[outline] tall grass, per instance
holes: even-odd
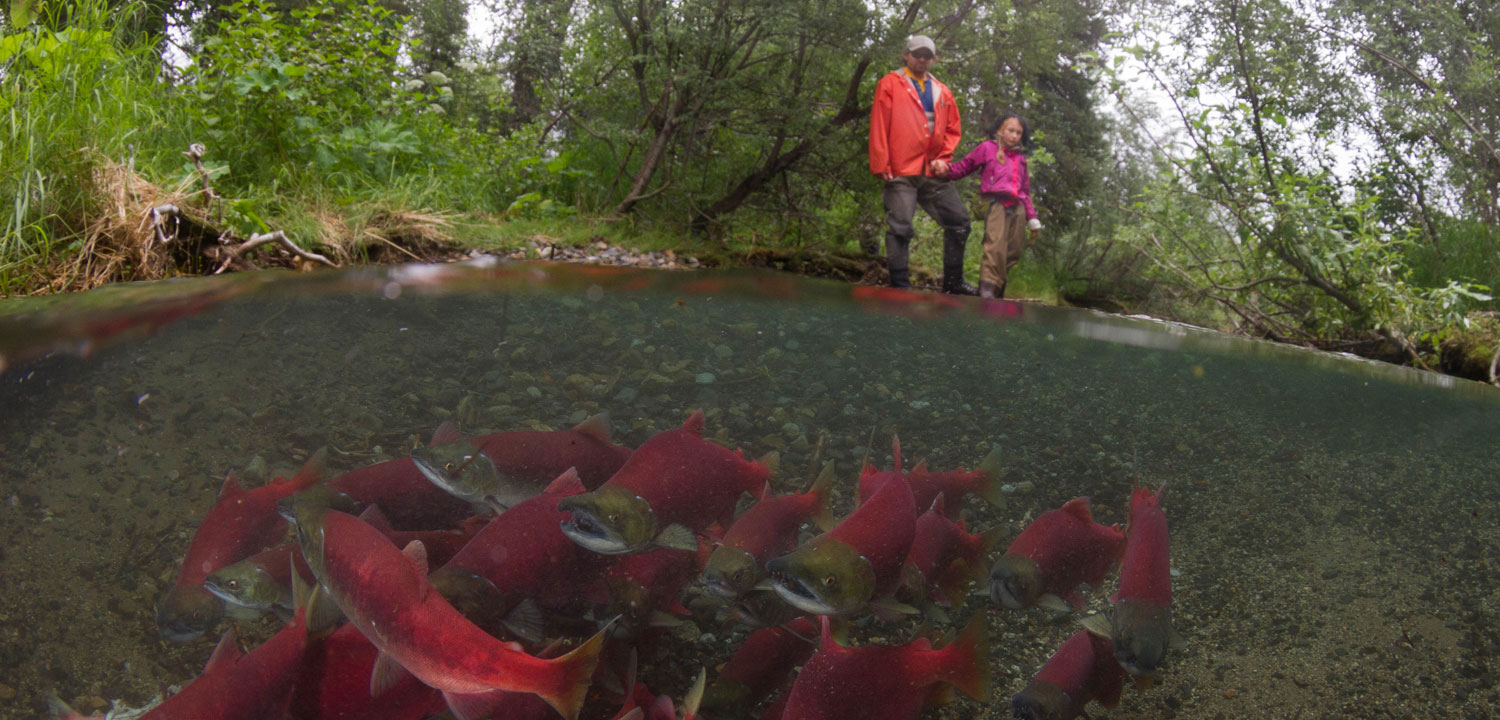
[[[180,126],[169,85],[160,80],[161,63],[155,47],[127,42],[121,30],[133,6],[110,9],[103,0],[82,0],[76,3],[47,3],[50,13],[34,24],[0,38],[0,195],[8,211],[0,228],[0,293],[7,295],[46,285],[47,271],[71,250],[76,251],[92,215],[101,210],[92,176],[99,159],[108,158],[131,165],[161,163],[167,145],[185,146],[171,129]]]

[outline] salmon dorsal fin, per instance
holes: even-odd
[[[364,509],[358,516],[358,519],[380,531],[387,534],[393,529],[387,518],[377,505],[371,504]]]
[[[245,491],[238,481],[232,470],[227,474],[219,492],[218,498],[222,499],[243,493]]]
[[[1089,500],[1087,497],[1079,497],[1071,500],[1064,504],[1061,509],[1065,513],[1070,514],[1086,522],[1093,522]]]
[[[929,511],[942,515],[946,513],[946,506],[945,496],[943,493],[939,493],[934,499],[929,509]]]
[[[926,459],[924,458],[917,462],[912,469],[911,474],[918,475],[930,474]]]
[[[546,494],[573,495],[582,493],[587,491],[581,480],[575,467],[570,467],[550,483],[543,491]]]
[[[419,540],[413,540],[403,548],[402,553],[412,565],[414,570],[424,581],[428,573],[428,556],[424,544]]]
[[[898,434],[893,434],[892,443],[892,449],[894,461],[893,471],[899,473],[902,471],[903,463],[901,448]]]
[[[604,443],[611,443],[611,429],[607,413],[602,412],[589,417],[572,429],[581,434],[591,437]]]
[[[309,487],[322,481],[326,471],[328,450],[326,446],[318,449],[303,465],[292,478],[292,482],[301,487]]]
[[[463,438],[455,423],[450,420],[445,420],[435,429],[428,446],[437,446],[458,441]]]
[[[236,662],[243,654],[236,643],[232,629],[225,631],[210,657],[203,670],[203,674],[207,674],[221,666],[229,666]]]
[[[706,420],[702,410],[697,410],[684,422],[682,429],[687,431],[701,438]]]

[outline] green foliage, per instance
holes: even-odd
[[[0,295],[22,291],[46,282],[46,269],[81,246],[81,236],[97,204],[94,175],[100,157],[129,158],[139,167],[161,161],[160,147],[178,142],[174,121],[166,105],[171,100],[159,78],[160,61],[153,48],[124,40],[118,28],[134,8],[110,9],[104,2],[84,2],[47,7],[41,20],[0,38],[0,195],[6,208],[0,228]]]
[[[1389,181],[1390,160],[1371,173],[1339,171],[1335,149],[1361,116],[1361,83],[1349,73],[1336,37],[1310,30],[1307,20],[1278,0],[1248,0],[1236,3],[1189,6],[1163,2],[1138,2],[1140,25],[1128,34],[1171,38],[1171,49],[1128,47],[1159,92],[1166,93],[1180,129],[1175,143],[1131,109],[1140,133],[1154,144],[1158,161],[1146,185],[1122,206],[1141,223],[1121,226],[1117,234],[1137,255],[1150,259],[1155,301],[1173,309],[1206,301],[1217,307],[1220,320],[1259,335],[1339,347],[1379,337],[1396,343],[1414,356],[1434,351],[1449,329],[1462,324],[1468,311],[1491,301],[1489,287],[1450,273],[1414,274],[1411,259],[1441,257],[1430,227],[1400,202],[1402,186]],[[1115,91],[1124,88],[1123,78],[1105,67]]]
[[[387,178],[416,166],[424,138],[445,132],[433,116],[435,104],[449,93],[422,80],[403,80],[399,59],[402,43],[402,20],[375,2],[356,0],[318,0],[284,14],[265,0],[242,0],[231,7],[231,18],[205,44],[191,71],[191,88],[197,99],[195,118],[210,146],[235,170],[229,181],[242,187],[274,177],[285,166],[309,168],[337,183],[350,184],[365,178]]]

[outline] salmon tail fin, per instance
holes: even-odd
[[[1007,505],[1003,490],[1003,485],[1000,481],[1002,471],[1001,446],[997,442],[975,470],[983,474],[983,478],[976,483],[975,492],[995,508],[1005,509]]]
[[[834,527],[835,523],[830,507],[831,491],[835,476],[834,461],[830,460],[823,464],[822,470],[807,491],[814,498],[815,508],[810,517],[819,529],[826,532]]]
[[[566,654],[549,662],[560,670],[562,678],[561,691],[555,694],[538,694],[567,720],[576,720],[587,696],[594,672],[599,662],[605,638],[616,621],[612,620],[581,646]]]
[[[326,474],[327,459],[328,451],[326,446],[317,449],[293,477],[291,482],[300,489],[304,489],[320,483],[324,478]]]
[[[952,608],[962,609],[971,583],[985,583],[989,576],[988,568],[983,567],[982,563],[978,566],[971,565],[967,560],[956,558],[940,577],[938,584],[939,592]]]
[[[978,535],[979,541],[979,555],[988,557],[998,545],[999,541],[1009,536],[1005,529],[1002,525],[983,532]]]
[[[984,702],[989,698],[991,679],[989,669],[989,640],[985,612],[980,612],[968,623],[953,642],[941,651],[944,655],[939,679],[952,685],[969,697]]]

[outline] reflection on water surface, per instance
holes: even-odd
[[[819,432],[838,472],[837,515],[850,510],[861,461],[890,468],[890,437],[898,432],[905,455],[939,469],[976,465],[997,442],[1003,450],[1007,508],[966,501],[969,529],[1004,528],[1002,546],[1036,516],[1078,495],[1090,496],[1097,520],[1122,523],[1133,483],[1167,484],[1177,627],[1187,640],[1151,690],[1129,690],[1110,717],[1488,717],[1500,709],[1500,564],[1500,394],[1484,385],[1156,323],[1016,304],[959,302],[940,296],[899,297],[776,275],[683,274],[525,266],[473,271],[445,266],[306,276],[257,276],[131,290],[151,295],[140,314],[79,310],[66,301],[0,317],[0,457],[0,717],[37,717],[49,690],[86,709],[117,699],[134,706],[200,672],[216,636],[183,645],[162,643],[151,613],[225,476],[259,458],[286,475],[323,446],[335,473],[403,455],[448,419],[470,432],[569,427],[600,411],[610,414],[615,440],[633,447],[702,408],[710,435],[752,457],[779,450],[783,492],[802,485]],[[1004,611],[976,588],[945,630],[985,612],[991,630],[992,717],[1008,716],[1009,700],[1078,625],[1040,611]],[[701,665],[713,676],[746,631],[697,615],[641,659],[643,681],[680,697]],[[855,639],[905,642],[913,626],[875,622],[856,626]],[[270,617],[239,622],[247,646],[269,636],[281,623]],[[961,700],[925,716],[982,716],[971,702]],[[1102,609],[1113,581],[1086,596]]]

